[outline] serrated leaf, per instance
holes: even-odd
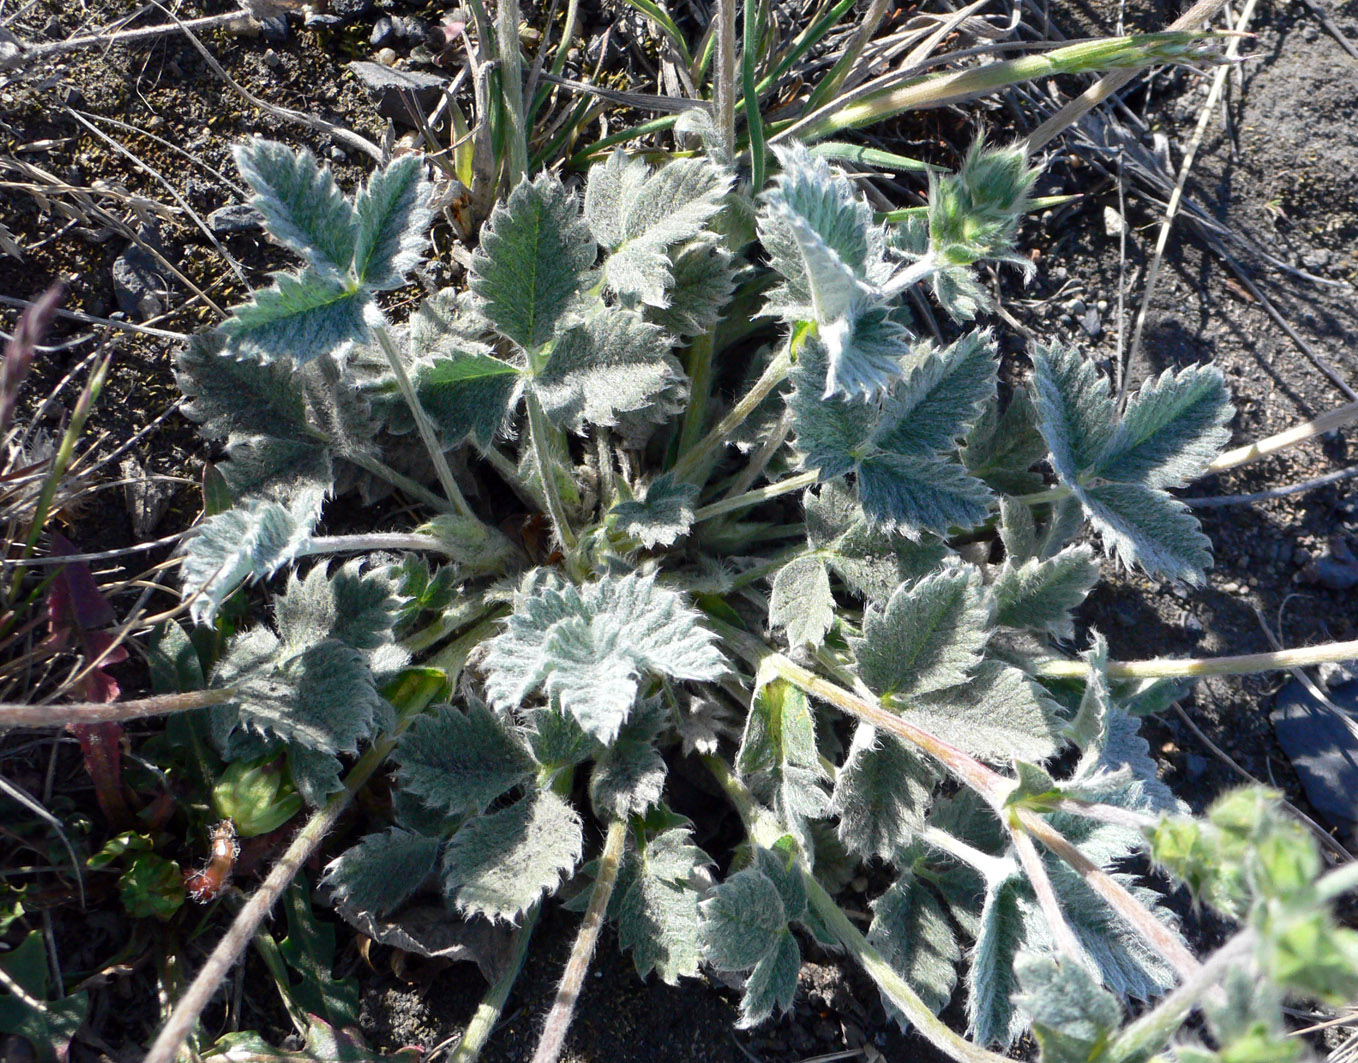
[[[327,753],[356,751],[359,740],[370,734],[374,720],[389,712],[375,685],[361,652],[333,639],[319,642],[298,653],[288,653],[271,632],[258,627],[235,639],[213,676],[214,686],[236,688],[237,696],[232,702],[244,724],[251,729],[276,735]]]
[[[326,639],[335,639],[362,651],[372,651],[393,641],[392,628],[399,614],[400,605],[394,581],[382,570],[364,569],[364,560],[358,559],[344,563],[332,577],[324,564],[314,566],[303,581],[294,573],[289,577],[286,593],[275,600],[275,617],[278,631],[289,650],[297,650]]]
[[[877,446],[896,454],[928,457],[953,448],[976,420],[981,404],[994,395],[997,377],[996,345],[989,330],[970,332],[940,352],[928,352],[909,375],[892,389],[883,422],[873,438]]]
[[[838,835],[849,851],[865,858],[877,857],[887,862],[895,857],[923,826],[935,779],[934,773],[920,757],[891,735],[878,733],[871,725],[859,722],[848,755],[836,777],[831,810],[839,816]]]
[[[632,500],[616,503],[609,512],[618,531],[639,540],[645,548],[652,549],[657,546],[670,546],[689,531],[694,519],[695,506],[699,493],[698,485],[677,481],[671,473],[665,473],[655,479],[647,488],[644,498],[640,501]]]
[[[958,979],[958,965],[962,958],[962,951],[941,904],[931,890],[912,873],[905,873],[873,903],[873,919],[867,937],[895,972],[903,978],[936,1015],[950,1001]],[[883,993],[882,1000],[888,1012],[905,1029],[908,1023],[904,1016]]]
[[[448,842],[442,863],[445,892],[463,914],[484,916],[492,920],[515,921],[545,894],[550,894],[578,864],[584,844],[579,815],[560,797],[548,790],[535,790],[509,808],[469,820]]]
[[[197,422],[203,435],[210,439],[227,439],[231,437],[267,436],[285,439],[303,439],[308,427],[303,389],[290,364],[244,360],[224,354],[224,341],[217,333],[198,333],[175,358],[175,381],[187,400],[181,408],[186,416]]]
[[[298,793],[310,808],[321,808],[330,796],[344,789],[343,777],[343,766],[338,757],[331,753],[310,747],[298,742],[283,742],[289,773]],[[377,712],[377,726],[385,727],[392,716],[389,705],[383,702]]]
[[[945,542],[930,536],[916,542],[881,527],[872,526],[849,491],[836,483],[822,485],[818,494],[806,493],[806,521],[809,541],[824,557],[830,568],[859,596],[874,601],[884,601],[903,583],[911,582],[937,569],[949,552]]]
[[[1107,446],[1113,430],[1113,406],[1106,382],[1091,363],[1085,360],[1076,349],[1057,344],[1049,346],[1037,345],[1034,350],[1033,396],[1039,417],[1039,427],[1051,453],[1053,466],[1063,481],[1073,486],[1078,482],[1079,475],[1091,467]]]
[[[469,811],[482,814],[493,801],[532,778],[537,767],[524,744],[508,723],[481,704],[474,701],[465,713],[450,706],[442,706],[435,714],[420,716],[402,738],[393,756],[398,766],[397,776],[403,788],[429,805],[456,816]]]
[[[1111,481],[1139,483],[1154,488],[1182,487],[1199,476],[1214,459],[1231,436],[1226,426],[1234,412],[1221,370],[1214,366],[1190,366],[1176,373],[1168,368],[1157,378],[1148,379],[1131,398],[1124,415],[1095,464],[1093,473]]]
[[[988,513],[991,494],[982,482],[972,477],[957,462],[909,457],[882,453],[863,460],[857,468],[859,498],[869,519],[917,540],[926,531],[945,537],[952,528],[969,529],[984,521]]]
[[[1000,517],[999,528],[1001,540],[1005,548],[1006,562],[1011,568],[1016,568],[1035,558],[1038,551],[1037,527],[1031,509],[1025,504],[1003,496],[1000,500]]]
[[[574,717],[565,714],[555,707],[534,709],[527,714],[529,722],[525,737],[534,759],[544,768],[556,769],[582,763],[597,752],[599,744],[583,730]]]
[[[699,904],[701,898],[700,877],[713,863],[701,849],[691,844],[691,833],[686,829],[673,827],[647,842],[642,850],[630,853],[618,879],[615,917],[620,947],[631,951],[638,974],[645,979],[653,969],[666,984],[675,985],[680,977],[696,975],[703,958],[703,924]]]
[[[861,678],[876,693],[895,702],[965,682],[978,663],[987,637],[988,613],[976,568],[956,566],[899,588],[883,607],[871,606],[864,616],[863,638],[854,642]]]
[[[1027,930],[1018,878],[1009,878],[988,888],[979,921],[979,928],[967,973],[967,1016],[969,1033],[982,1045],[998,1043],[1007,1047],[1019,1036],[1026,1024],[1024,1016],[1012,1005],[1012,998],[1019,989],[1014,963],[1017,956],[1027,945]]]
[[[1148,572],[1195,586],[1201,585],[1212,562],[1211,542],[1202,531],[1196,518],[1185,504],[1162,491],[1135,484],[1103,483],[1082,488],[1077,493],[1105,546],[1127,568],[1139,566]]]
[[[643,158],[629,156],[619,147],[603,161],[590,168],[585,192],[583,212],[585,220],[597,243],[606,249],[616,248],[625,238],[625,221],[628,204],[632,203],[650,175],[650,168]]]
[[[711,238],[700,237],[671,252],[670,272],[673,279],[669,292],[669,306],[662,308],[648,306],[645,311],[648,320],[658,325],[671,335],[683,339],[704,335],[715,330],[735,290],[740,266],[734,255]]]
[[[1047,631],[1059,638],[1070,638],[1073,634],[1071,611],[1083,602],[1099,577],[1099,567],[1091,549],[1085,546],[1075,546],[1065,550],[1048,560],[1032,559],[1017,565],[1007,560],[1001,567],[992,586],[995,603],[994,622],[999,625]]]
[[[296,151],[283,144],[256,138],[235,146],[233,153],[238,168],[255,193],[251,203],[264,217],[268,234],[306,259],[314,269],[337,280],[347,273],[353,260],[357,228],[353,207],[339,190],[329,169],[321,167],[309,150]]]
[[[747,981],[736,1026],[743,1029],[757,1025],[777,1012],[784,1012],[792,1008],[801,961],[800,949],[790,930],[784,929],[777,939],[775,946],[756,964]]]
[[[384,915],[399,907],[436,868],[442,840],[392,826],[386,832],[369,834],[328,865],[322,883],[332,889],[337,900],[363,912]]]
[[[1085,967],[1069,960],[1059,963],[1045,955],[1022,958],[1017,971],[1021,991],[1015,1003],[1032,1016],[1034,1034],[1041,1048],[1041,1063],[1087,1063],[1101,1058],[1122,1023],[1123,1013],[1115,997],[1100,987]]]
[[[968,434],[962,453],[964,463],[971,472],[997,491],[1017,495],[1035,492],[1043,486],[1042,475],[1031,468],[1048,455],[1048,448],[1038,427],[1037,414],[1027,390],[1018,386],[1001,414],[997,400],[988,403]]]
[[[488,355],[456,353],[419,368],[414,382],[421,403],[439,429],[445,445],[454,445],[470,437],[480,446],[489,446],[499,433],[513,398],[517,395],[522,373],[517,367]]]
[[[1014,758],[1038,762],[1053,754],[1059,746],[1055,709],[1038,687],[1019,670],[992,660],[985,660],[965,684],[899,699],[904,717],[940,738],[976,756],[1000,763]]]
[[[773,581],[769,612],[770,625],[786,629],[789,645],[794,648],[806,645],[815,647],[822,643],[835,618],[835,604],[824,562],[818,556],[795,558],[779,569]]]
[[[700,906],[703,919],[704,959],[719,971],[743,971],[752,968],[777,947],[780,936],[786,931],[787,919],[779,893],[772,881],[758,870],[748,868],[730,876],[713,890]]]
[[[256,292],[250,302],[236,307],[220,328],[227,352],[233,356],[269,361],[287,358],[299,366],[323,354],[339,356],[353,343],[365,342],[368,336],[368,316],[374,311],[371,298],[364,290],[329,278],[309,269],[297,275],[276,274],[274,286]]]
[[[586,424],[609,427],[617,425],[625,414],[644,413],[648,420],[659,422],[678,411],[687,383],[679,363],[670,352],[670,339],[656,326],[649,324],[633,311],[611,307],[559,335],[547,365],[532,380],[530,385],[553,421],[583,434]]]
[[[815,720],[806,697],[800,690],[780,680],[764,685],[756,691],[736,759],[736,770],[746,779],[756,797],[773,809],[782,825],[804,841],[806,836],[805,820],[826,815],[830,801],[824,787],[824,774],[816,744]]]
[[[394,160],[380,172],[375,172],[356,198],[354,211],[357,224],[357,234],[354,246],[354,270],[360,282],[369,290],[385,290],[401,286],[407,274],[418,264],[427,241],[426,233],[434,214],[428,204],[432,188],[424,176],[421,155],[411,154]]]
[[[601,742],[611,741],[631,711],[642,674],[667,675],[677,679],[714,680],[723,670],[723,659],[714,645],[715,635],[698,625],[698,615],[677,593],[658,587],[653,576],[610,576],[577,588],[544,569],[528,574],[515,597],[515,608],[502,633],[489,642],[485,659],[487,693],[499,708],[515,708],[536,690],[541,689]]]
[[[617,736],[596,758],[590,781],[590,801],[600,818],[626,819],[634,815],[642,815],[660,800],[668,767],[654,746],[655,738],[668,721],[666,711],[652,701],[630,717]]]
[[[496,207],[482,231],[480,245],[473,257],[469,285],[481,302],[480,310],[501,334],[533,353],[552,340],[597,254],[594,241],[581,217],[575,197],[555,177],[543,174],[531,181],[522,180],[504,203]]]
[[[819,470],[823,481],[842,475],[853,469],[868,448],[872,434],[880,419],[880,411],[872,404],[848,401],[838,396],[825,397],[822,393],[828,366],[828,352],[820,339],[808,335],[791,377],[795,386],[787,405],[793,412],[798,448],[805,453],[804,467]]]

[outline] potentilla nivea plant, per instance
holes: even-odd
[[[242,584],[280,575],[271,620],[236,630],[211,680],[235,699],[211,713],[214,738],[228,761],[284,755],[300,794],[319,807],[345,786],[343,755],[395,762],[390,824],[333,859],[326,881],[346,912],[385,917],[433,880],[456,916],[516,924],[521,958],[538,911],[570,880],[586,916],[537,1058],[555,1059],[602,923],[609,920],[640,974],[673,983],[711,969],[743,976],[739,1026],[762,1023],[791,1007],[806,941],[848,954],[874,981],[890,1014],[956,1060],[991,1060],[1031,1029],[1045,1061],[1283,1060],[1305,1051],[1285,1030],[1282,1003],[1291,994],[1338,1001],[1358,988],[1358,944],[1329,911],[1349,878],[1323,877],[1316,845],[1262,792],[1230,795],[1196,820],[1158,778],[1137,718],[1164,708],[1182,687],[1165,679],[1124,680],[1096,634],[1072,657],[1073,613],[1099,578],[1098,552],[1157,577],[1200,584],[1212,554],[1195,517],[1171,492],[1202,474],[1228,438],[1229,396],[1217,369],[1198,365],[1149,378],[1118,415],[1107,381],[1072,347],[1034,343],[1028,382],[1002,394],[995,334],[971,323],[988,300],[976,268],[989,261],[1033,268],[1014,246],[1035,174],[1019,150],[976,147],[957,173],[933,177],[927,209],[883,224],[845,176],[798,143],[776,149],[777,176],[757,198],[739,185],[708,118],[684,119],[708,151],[657,166],[617,153],[590,172],[582,198],[551,174],[522,181],[484,227],[465,290],[435,294],[399,329],[388,322],[378,296],[404,284],[425,253],[430,191],[415,157],[393,161],[350,201],[310,155],[256,140],[236,152],[272,236],[306,260],[178,358],[187,413],[225,447],[220,500],[184,549],[183,580],[196,620],[209,624]],[[733,853],[703,851],[693,822],[672,807],[666,779],[678,769],[704,771],[739,814],[746,839]],[[1160,896],[1170,883],[1129,858],[1142,854],[1244,929],[1204,963],[1189,952]],[[883,883],[864,933],[834,897],[862,865]],[[928,293],[957,326],[950,342],[927,338],[903,298],[913,289]],[[447,700],[428,711],[396,710],[402,681],[435,675]],[[475,1056],[513,982],[515,963],[464,1040],[461,1059]],[[955,1031],[936,1016],[960,998],[967,1028]],[[507,534],[540,513],[549,534]],[[327,516],[359,531],[322,535]],[[370,508],[394,490],[406,507]],[[1199,1004],[1206,1024],[1179,1032]]]

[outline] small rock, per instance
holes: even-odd
[[[85,98],[80,90],[73,86],[64,86],[60,93],[60,98],[63,105],[75,109],[82,108],[85,104]]]
[[[1068,308],[1071,315],[1077,317],[1085,313],[1087,305],[1083,299],[1077,298],[1068,303]]]
[[[394,70],[380,63],[356,61],[348,64],[349,68],[377,100],[379,113],[394,122],[412,127],[411,114],[402,98],[412,94],[426,114],[435,107],[449,78],[406,70]]]
[[[341,20],[352,20],[368,14],[373,10],[375,5],[374,0],[329,0],[327,7],[329,15],[336,17]]]
[[[1184,631],[1189,637],[1196,640],[1204,635],[1205,631],[1204,626],[1199,618],[1191,612],[1185,615],[1183,622]]]
[[[1358,587],[1358,565],[1328,555],[1315,561],[1307,568],[1305,575],[1310,576],[1310,581],[1330,590],[1345,591]]]
[[[378,50],[375,56],[377,63],[389,68],[393,68],[398,59],[398,54],[392,47],[385,47]]]
[[[282,16],[271,17],[259,19],[260,33],[267,40],[281,42],[288,41],[290,33],[286,17]]]
[[[344,150],[337,145],[333,145],[329,149],[327,154],[332,161],[339,162],[347,161],[348,156]]]
[[[1082,329],[1092,338],[1098,338],[1103,330],[1102,317],[1097,309],[1089,308],[1079,319]]]
[[[165,313],[169,305],[169,284],[165,276],[163,265],[152,255],[137,244],[132,244],[115,261],[112,268],[112,278],[119,308],[132,320],[141,322]],[[146,229],[140,235],[143,242],[152,247],[158,247],[159,239],[154,230]]]
[[[395,22],[391,16],[383,15],[375,22],[370,38],[370,43],[373,48],[381,48],[394,42],[398,36],[395,26]]]
[[[1302,265],[1309,270],[1322,269],[1329,265],[1332,257],[1329,251],[1322,249],[1318,249],[1302,254]]]
[[[53,15],[49,19],[42,30],[42,34],[46,37],[53,40],[60,40],[65,38],[66,34],[57,16]]]
[[[272,69],[276,69],[281,63],[281,59],[278,55],[272,48],[267,48],[263,56],[263,60],[266,66]]]
[[[1279,743],[1290,759],[1312,806],[1335,827],[1352,828],[1358,819],[1358,741],[1346,720],[1321,704],[1297,681],[1293,680],[1279,691],[1271,717]],[[1351,684],[1330,688],[1329,697],[1342,710],[1351,711],[1358,706],[1358,691]]]
[[[258,211],[246,204],[231,204],[212,212],[207,219],[209,227],[218,235],[258,231],[262,229],[264,218]]]
[[[404,20],[404,38],[411,45],[423,43],[427,38],[430,32],[430,25],[424,20],[417,16],[406,16]]]

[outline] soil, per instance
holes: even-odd
[[[1231,73],[1225,108],[1211,121],[1186,186],[1186,201],[1246,241],[1225,241],[1231,254],[1301,341],[1292,340],[1192,224],[1175,225],[1129,380],[1210,358],[1224,369],[1236,399],[1233,445],[1265,437],[1350,400],[1343,387],[1358,383],[1358,193],[1358,66],[1305,5],[1265,4],[1255,14],[1249,60]],[[147,323],[184,334],[212,320],[211,303],[228,307],[242,296],[241,280],[183,211],[160,217],[153,235],[138,217],[138,202],[171,204],[165,185],[79,125],[61,103],[136,127],[100,126],[166,179],[200,217],[240,199],[228,182],[231,142],[254,132],[311,148],[351,186],[368,164],[330,139],[255,111],[227,87],[183,38],[71,55],[49,72],[1,86],[0,222],[24,250],[23,261],[0,254],[0,293],[30,299],[59,277],[69,286],[65,305],[102,317],[118,312],[111,271],[134,231],[142,232],[203,296],[176,280],[167,315]],[[1204,588],[1173,587],[1114,570],[1086,607],[1084,622],[1106,634],[1114,659],[1240,653],[1270,649],[1267,628],[1286,646],[1355,638],[1350,596],[1326,565],[1334,541],[1358,532],[1358,497],[1349,481],[1274,500],[1199,510],[1217,558]],[[793,1061],[862,1048],[867,1059],[930,1060],[929,1049],[887,1023],[874,991],[832,957],[810,953],[793,1013],[754,1032],[734,1032],[734,992],[698,981],[676,988],[641,982],[606,931],[567,1047],[573,1063]],[[1028,289],[1002,276],[1007,306],[1039,336],[1064,335],[1115,370],[1128,344],[1161,214],[1131,149],[1119,160],[1075,146],[1056,148],[1041,193],[1085,192],[1076,203],[1033,219],[1022,239],[1038,252],[1039,276]],[[407,0],[386,0],[338,26],[308,31],[293,17],[285,40],[207,32],[204,42],[242,87],[275,103],[316,113],[380,140],[385,123],[343,63],[373,57],[367,35],[381,14],[439,14]],[[361,977],[364,1032],[377,1047],[439,1044],[464,1025],[485,987],[472,965],[392,973],[388,949],[360,961],[353,937],[341,929],[341,966]],[[1305,810],[1305,795],[1267,720],[1279,677],[1205,681],[1181,704],[1192,723],[1242,770],[1279,788]],[[116,366],[93,423],[108,448],[151,423],[178,399],[169,371],[173,344],[161,338],[122,333],[112,340]],[[579,917],[555,911],[548,917],[485,1059],[490,1063],[527,1059]],[[1134,145],[1151,153],[1161,137],[1176,173],[1205,99],[1207,80],[1179,70],[1128,93],[1120,121],[1143,120]],[[1166,779],[1198,808],[1240,777],[1181,717],[1169,712],[1145,725]],[[208,454],[184,420],[172,414],[140,443],[136,453],[149,472],[177,478],[170,508],[149,535],[166,535],[188,526],[200,508],[195,481]],[[1344,431],[1191,487],[1186,497],[1237,495],[1301,482],[1355,462]],[[156,1018],[153,998],[113,974],[85,1038],[77,1042],[72,1058],[132,1060]],[[103,0],[74,9],[38,0],[7,25],[26,40],[66,38],[122,13]],[[83,550],[129,545],[136,537],[120,492],[104,491],[70,520],[66,533]],[[1071,37],[1115,30],[1119,9],[1068,0],[1044,13]],[[98,966],[90,951],[117,939],[117,925],[98,914],[86,922],[58,916],[58,942]],[[221,237],[252,281],[284,261],[256,232]],[[44,394],[92,348],[85,344],[40,359],[29,394]],[[1120,9],[1128,30],[1159,29],[1178,13],[1158,0],[1133,0]],[[915,128],[900,135],[939,162],[954,161],[953,149]],[[1358,0],[1326,9],[1337,30],[1358,37]],[[256,1022],[287,1024],[275,1005],[257,1003]],[[1262,252],[1331,283],[1303,279],[1265,261]],[[1337,384],[1301,352],[1304,344],[1334,367]],[[57,335],[72,337],[88,326],[66,323]],[[138,576],[141,560],[110,575]],[[1212,928],[1196,928],[1201,945],[1211,945]],[[38,183],[48,204],[19,186]],[[152,604],[174,605],[171,589]],[[1106,219],[1123,218],[1125,238]]]

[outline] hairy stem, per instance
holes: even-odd
[[[773,484],[724,499],[699,509],[695,512],[694,523],[699,523],[732,512],[748,508],[774,498],[814,485],[819,480],[819,470],[810,470],[793,476]]]
[[[447,545],[436,536],[413,533],[373,533],[316,537],[309,540],[298,552],[298,557],[325,554],[404,550],[447,554]]]
[[[1059,951],[1066,959],[1085,967],[1090,967],[1089,959],[1066,918],[1047,870],[1029,834],[1012,818],[1008,826],[1010,837],[1021,866],[1032,887]]]
[[[525,915],[522,925],[515,932],[508,961],[499,977],[482,998],[448,1063],[475,1063],[499,1020],[526,958],[532,934],[541,911],[541,904],[533,906]]]
[[[919,833],[919,839],[978,871],[988,883],[1000,882],[1015,869],[1012,861],[986,853],[964,842],[949,832],[927,824]]]
[[[354,450],[343,454],[344,459],[374,475],[385,480],[400,490],[442,512],[457,512],[457,507],[447,499],[443,498],[420,483],[390,467],[381,461],[362,451]]]
[[[554,1063],[558,1060],[603,923],[622,859],[626,835],[626,820],[614,819],[609,826],[587,909],[533,1058],[533,1063]]]
[[[1296,444],[1313,439],[1358,420],[1358,401],[1327,412],[1307,422],[1247,445],[1223,452],[1204,471],[1203,476],[1220,472],[1264,458]]]
[[[75,703],[41,705],[0,703],[0,727],[57,727],[108,722],[121,722],[208,707],[231,701],[237,694],[234,687],[154,696],[147,698],[115,702]]]
[[[509,126],[505,139],[508,150],[504,173],[507,191],[511,189],[527,174],[527,135],[523,94],[523,76],[519,37],[520,7],[518,0],[499,0],[496,23],[496,43],[500,67],[501,95]]]
[[[714,115],[727,156],[733,155],[735,144],[735,38],[736,0],[717,0],[716,41],[717,67],[714,82]]]
[[[398,387],[413,416],[418,432],[434,466],[435,472],[448,499],[463,516],[475,519],[475,514],[457,485],[443,449],[438,443],[434,424],[422,405],[407,372],[403,361],[386,327],[382,325],[374,330],[395,376]]]
[[[1271,652],[1209,658],[1156,658],[1139,661],[1107,663],[1106,674],[1113,679],[1182,678],[1249,674],[1309,666],[1322,663],[1358,659],[1358,639]],[[1082,661],[1053,659],[1036,663],[1032,670],[1036,676],[1051,678],[1086,678],[1090,673],[1090,666]]]
[[[697,443],[706,418],[711,391],[714,336],[709,332],[695,338],[689,348],[686,366],[690,380],[690,396],[683,418],[678,447],[679,456],[683,456]]]
[[[530,441],[537,464],[540,482],[549,517],[560,541],[567,550],[573,550],[579,541],[569,523],[556,478],[557,465],[550,452],[548,440],[549,427],[545,414],[536,395],[530,391],[526,397],[529,420]]]

